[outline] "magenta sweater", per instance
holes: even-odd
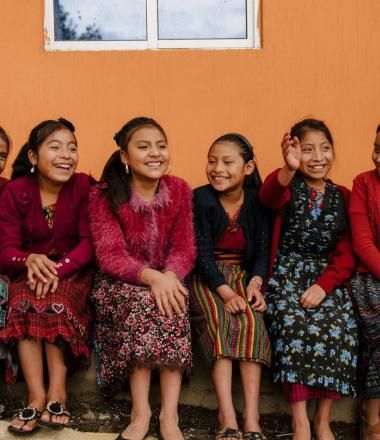
[[[26,270],[25,261],[29,253],[38,253],[47,255],[54,250],[58,257],[57,263],[59,264],[58,273],[59,278],[67,277],[92,261],[94,255],[88,221],[88,196],[90,185],[88,175],[81,173],[76,173],[62,188],[58,197],[53,228],[49,229],[43,210],[38,183],[35,177],[22,177],[9,182],[6,186],[0,198],[0,264],[1,272],[16,273]]]
[[[111,277],[135,284],[140,284],[140,273],[145,267],[162,271],[172,271],[182,280],[192,269],[196,256],[192,216],[192,193],[190,187],[181,179],[171,176],[163,176],[160,181],[159,191],[153,200],[149,203],[142,200],[133,190],[131,200],[120,205],[117,217],[112,212],[106,199],[99,188],[93,187],[90,193],[90,224],[96,253],[96,257],[100,270]]]

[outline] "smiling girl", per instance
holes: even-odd
[[[97,277],[92,296],[96,309],[96,353],[99,385],[106,394],[113,393],[129,378],[132,406],[130,423],[117,439],[143,440],[148,432],[151,415],[149,400],[150,381],[152,370],[159,371],[161,392],[160,438],[164,440],[184,440],[178,425],[178,402],[183,372],[189,372],[192,360],[188,306],[188,293],[183,284],[183,278],[191,271],[195,257],[195,248],[192,219],[191,189],[184,181],[176,177],[167,175],[170,159],[166,134],[160,125],[152,118],[141,117],[129,120],[114,137],[120,150],[115,152],[105,166],[100,184],[92,190],[90,198],[91,228],[100,272]]]
[[[355,266],[347,214],[349,190],[333,183],[326,177],[333,164],[335,155],[331,133],[323,122],[313,119],[306,119],[293,126],[290,134],[286,133],[281,144],[284,166],[267,177],[260,191],[260,198],[264,205],[277,211],[273,238],[272,261],[272,273],[266,293],[268,328],[274,350],[274,381],[282,384],[285,396],[291,406],[294,440],[307,440],[311,438],[310,426],[306,410],[306,400],[318,399],[317,411],[314,420],[314,429],[317,440],[330,440],[335,439],[329,425],[332,402],[342,396],[356,396],[357,328],[347,287],[347,283]]]
[[[10,278],[8,311],[6,325],[0,332],[0,338],[18,358],[28,391],[28,404],[10,424],[7,430],[16,435],[25,435],[35,430],[38,425],[53,429],[62,429],[69,420],[69,414],[66,408],[66,375],[68,368],[82,360],[88,363],[90,352],[88,344],[91,314],[87,298],[92,283],[93,269],[88,266],[94,255],[89,231],[87,202],[90,183],[87,175],[75,172],[78,162],[78,149],[73,126],[68,120],[60,119],[43,121],[31,131],[28,142],[23,146],[13,165],[12,181],[6,185],[0,201],[0,265]],[[49,382],[47,391],[44,384],[43,354],[46,355]]]
[[[373,169],[359,174],[354,180],[350,208],[350,216],[352,224],[354,250],[359,259],[357,271],[351,281],[354,300],[358,314],[361,331],[362,344],[361,375],[363,383],[363,401],[361,405],[361,422],[363,440],[380,440],[380,124],[377,130],[372,152]]]
[[[218,401],[218,417],[219,429],[215,438],[230,440],[234,439],[259,440],[265,438],[260,429],[258,407],[261,371],[261,365],[270,365],[271,355],[270,345],[263,318],[266,305],[260,290],[267,274],[269,261],[271,220],[268,212],[261,204],[258,198],[258,190],[262,182],[255,163],[253,149],[248,140],[239,134],[229,133],[218,138],[210,147],[206,169],[209,184],[198,188],[194,192],[194,208],[198,254],[196,273],[191,282],[192,316],[206,360],[210,369]],[[238,426],[232,399],[232,367],[234,361],[239,363],[244,395],[244,438]]]
[[[0,128],[0,175],[4,171],[7,161],[9,153],[10,147],[11,142],[9,137],[5,131],[1,126]],[[0,195],[5,185],[8,181],[8,179],[1,177],[0,178]]]

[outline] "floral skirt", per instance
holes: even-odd
[[[200,345],[210,368],[215,360],[223,357],[240,361],[252,361],[261,363],[269,366],[271,361],[271,350],[269,337],[264,324],[263,314],[252,310],[247,300],[246,293],[246,273],[238,265],[227,263],[217,262],[218,266],[224,275],[229,286],[248,303],[246,312],[235,314],[230,313],[225,307],[222,299],[217,293],[209,289],[207,285],[199,275],[194,275],[189,285],[192,316],[192,321],[199,338]]]
[[[348,289],[344,287],[338,288],[327,296],[317,308],[309,309],[303,308],[300,303],[300,297],[306,289],[313,284],[326,265],[324,259],[304,257],[292,252],[285,256],[278,256],[278,262],[273,275],[268,284],[268,289],[265,297],[268,307],[265,315],[274,353],[274,381],[280,383],[301,384],[311,387],[335,391],[343,395],[356,397],[357,382],[356,378],[357,364],[358,330]]]
[[[95,284],[91,295],[96,311],[95,334],[95,349],[98,383],[103,392],[107,394],[112,394],[122,387],[130,371],[136,367],[148,367],[155,370],[164,367],[189,372],[192,362],[192,354],[189,317],[187,312],[170,318],[160,315],[153,295],[149,287],[132,285],[120,280],[116,280],[106,275],[98,273],[95,279]]]
[[[49,292],[45,298],[36,300],[35,291],[31,291],[27,285],[27,277],[26,273],[21,274],[9,284],[9,294],[5,326],[0,331],[0,340],[16,354],[15,347],[17,340],[27,338],[56,344],[64,350],[66,364],[70,370],[75,368],[79,361],[88,365],[90,358],[90,341],[91,337],[90,326],[92,319],[91,305],[88,300],[90,290],[92,286],[94,270],[91,266],[77,272],[70,276],[59,281],[57,290],[53,293]],[[13,382],[15,378],[8,378],[7,382]]]
[[[359,324],[361,332],[362,349],[361,366],[363,380],[364,396],[367,399],[376,399],[380,398],[380,281],[368,273],[357,273],[351,280],[353,298],[359,318]]]

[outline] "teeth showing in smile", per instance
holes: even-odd
[[[322,170],[326,167],[323,165],[309,165],[308,167],[314,170]]]
[[[158,161],[156,162],[149,162],[145,164],[149,167],[160,167],[162,164],[163,163]]]
[[[56,164],[55,167],[58,168],[66,170],[69,170],[71,167],[71,165],[67,164]]]
[[[226,177],[218,176],[213,176],[212,178],[213,180],[221,182],[226,180],[227,179]]]

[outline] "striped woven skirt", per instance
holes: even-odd
[[[380,281],[368,273],[358,273],[351,279],[353,301],[359,317],[359,322],[361,334],[362,352],[361,366],[363,379],[364,397],[368,399],[375,399],[380,398]]]
[[[192,322],[198,337],[203,352],[211,368],[215,359],[226,358],[242,361],[253,361],[269,366],[271,361],[271,349],[268,334],[266,330],[262,313],[252,310],[248,303],[246,293],[246,273],[237,265],[227,263],[217,262],[219,269],[224,275],[228,284],[235,292],[246,300],[248,306],[245,312],[234,314],[230,313],[224,306],[224,302],[217,293],[209,289],[207,285],[198,274],[191,278],[189,287]]]

